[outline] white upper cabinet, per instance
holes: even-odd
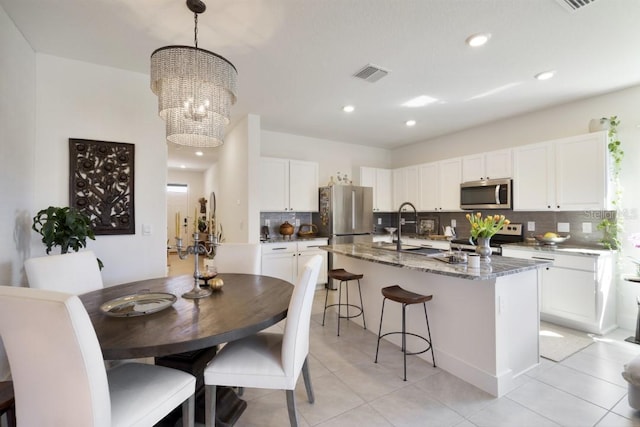
[[[461,158],[455,158],[442,161],[439,162],[439,183],[440,193],[439,197],[440,201],[440,210],[445,211],[460,211],[460,183],[462,182],[461,169]]]
[[[314,162],[262,157],[260,161],[260,211],[304,211],[313,212],[318,211],[318,163]]]
[[[553,146],[549,143],[541,143],[514,148],[514,169],[513,190],[514,210],[529,210],[536,211],[552,209],[555,198],[554,190],[555,172],[553,161]]]
[[[567,210],[589,210],[610,209],[610,204],[608,186],[607,141],[605,132],[599,132],[555,141],[556,209]]]
[[[599,132],[514,148],[514,210],[564,210],[569,211],[610,209],[606,133]]]
[[[384,169],[368,167],[360,167],[360,186],[373,187],[373,212],[388,212],[392,211],[392,171],[388,169]]]
[[[412,166],[393,170],[393,207],[397,208],[404,202],[410,202],[417,207],[419,197],[419,175],[418,166]]]
[[[291,160],[289,164],[289,184],[290,192],[289,196],[290,204],[290,210],[297,211],[301,211],[318,212],[319,193],[318,174],[318,163],[305,161]]]
[[[462,182],[503,178],[512,178],[512,150],[500,150],[462,157]]]
[[[417,208],[421,211],[460,211],[460,205],[461,162],[460,157],[442,161],[420,165],[418,168],[419,195]]]

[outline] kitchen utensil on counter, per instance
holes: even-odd
[[[444,232],[444,236],[453,238],[456,236],[454,227],[449,226],[445,226],[447,227],[443,227]]]
[[[470,253],[468,255],[468,267],[471,268],[479,268],[480,266],[480,254]]]
[[[285,239],[288,235],[289,239],[290,239],[293,234],[294,230],[294,226],[292,225],[287,221],[285,221],[279,228],[279,232]]]
[[[534,236],[537,241],[547,245],[555,245],[559,243],[563,243],[570,238],[570,234],[562,235],[551,232],[549,232],[542,235],[536,235]]]
[[[394,234],[397,230],[397,228],[391,227],[385,227],[384,230],[389,233],[390,237],[390,242],[394,243],[393,242],[393,236]]]
[[[301,224],[298,231],[297,235],[300,237],[312,237],[316,236],[318,232],[318,227],[314,224]]]

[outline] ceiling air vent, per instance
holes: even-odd
[[[556,0],[560,5],[566,9],[571,12],[573,12],[590,4],[595,2],[597,0]]]
[[[388,71],[381,68],[372,64],[369,64],[354,74],[353,77],[359,78],[371,83],[375,82],[379,80],[388,74]]]

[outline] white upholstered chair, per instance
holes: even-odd
[[[182,404],[183,426],[193,427],[195,379],[191,374],[164,367],[134,363],[121,365],[107,372],[104,367],[99,343],[87,312],[77,296],[48,290],[0,286],[0,333],[5,344],[11,368],[14,388],[17,420],[21,426],[81,427],[152,426]]]
[[[217,268],[218,273],[234,273],[257,274],[261,274],[261,248],[260,244],[239,243],[223,243],[216,248],[215,264]]]
[[[212,422],[215,418],[215,406],[216,386],[234,386],[285,390],[290,422],[291,426],[297,426],[297,420],[294,390],[301,371],[302,371],[309,402],[313,403],[314,399],[308,368],[309,332],[310,317],[316,282],[322,263],[322,257],[316,254],[305,266],[297,281],[289,305],[284,333],[272,333],[262,332],[240,340],[230,342],[216,355],[205,369],[204,375],[206,402],[206,427],[214,426]]]
[[[92,251],[86,251],[32,258],[25,261],[25,268],[30,288],[54,290],[78,295],[103,288],[103,283],[96,256]]]

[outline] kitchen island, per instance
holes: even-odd
[[[515,387],[519,376],[539,365],[539,269],[550,264],[547,262],[492,256],[492,263],[482,263],[479,269],[468,268],[466,264],[449,264],[432,257],[378,248],[370,244],[341,244],[321,247],[334,255],[334,268],[342,268],[355,273],[363,273],[362,294],[368,327],[374,334],[378,331],[382,301],[381,288],[392,285],[399,285],[410,291],[434,296],[428,304],[430,323],[436,362],[439,367],[495,396],[502,396]],[[401,308],[399,304],[387,304],[383,332],[401,329]],[[407,313],[407,330],[421,334],[426,329],[423,310],[408,308]],[[408,335],[408,350],[420,348],[421,343],[414,343]],[[390,342],[400,345],[400,336],[388,336]],[[429,352],[418,356],[428,360],[432,357]],[[361,318],[354,318],[355,322],[362,324]]]

